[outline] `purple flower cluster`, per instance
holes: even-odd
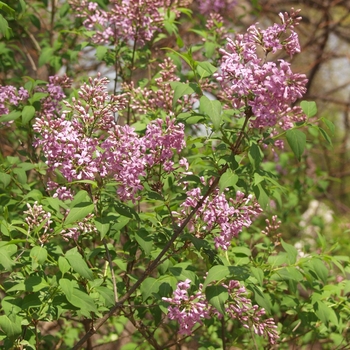
[[[231,10],[233,7],[237,5],[237,1],[235,0],[198,0],[198,4],[200,13],[204,15],[209,15],[210,13],[214,13],[227,14],[227,12]]]
[[[165,301],[171,304],[168,314],[168,319],[175,320],[179,323],[179,334],[184,335],[191,335],[193,328],[196,324],[202,324],[202,319],[208,318],[210,317],[211,307],[208,303],[202,291],[202,285],[196,293],[190,296],[188,294],[188,289],[190,288],[191,280],[187,279],[183,282],[179,282],[172,298],[161,298]]]
[[[305,93],[307,80],[304,74],[293,73],[289,63],[281,59],[277,63],[266,61],[266,57],[268,53],[283,49],[291,56],[300,51],[298,36],[293,28],[300,22],[299,11],[292,11],[292,15],[280,14],[283,24],[273,26],[263,30],[254,25],[249,28],[245,35],[236,35],[235,40],[229,39],[225,50],[221,48],[222,58],[219,72],[214,75],[223,87],[222,96],[230,101],[234,108],[250,107],[255,118],[251,119],[252,126],[256,128],[274,126],[278,123],[284,130],[291,127],[293,121],[301,120],[305,117],[300,107],[291,107],[291,105]],[[265,51],[265,57],[259,56],[259,49]]]
[[[228,290],[229,298],[226,304],[226,312],[231,318],[239,320],[242,324],[242,326],[248,329],[252,328],[257,335],[268,337],[270,344],[275,344],[278,338],[277,327],[272,317],[262,321],[262,318],[266,313],[264,308],[261,308],[257,305],[252,305],[252,301],[244,296],[247,294],[245,287],[241,285],[239,281],[231,280],[228,285],[224,284],[222,285]]]
[[[187,279],[183,282],[179,282],[171,298],[162,297],[162,299],[170,304],[168,315],[168,319],[175,320],[179,323],[179,334],[187,335],[191,335],[195,324],[203,324],[202,320],[216,315],[220,318],[227,315],[232,319],[236,319],[242,323],[242,326],[248,329],[252,328],[257,335],[266,337],[271,344],[275,344],[279,336],[277,332],[277,326],[272,318],[263,319],[266,313],[265,310],[257,305],[253,305],[250,299],[246,298],[247,293],[245,287],[241,285],[239,281],[231,280],[227,285],[223,283],[221,285],[227,289],[229,297],[224,304],[226,315],[222,315],[221,313],[208,303],[202,290],[202,285],[199,286],[199,290],[194,295],[189,295],[188,291],[190,287],[191,281]]]
[[[221,248],[225,251],[230,247],[232,239],[237,236],[242,231],[244,227],[249,227],[253,221],[262,211],[258,203],[252,200],[252,194],[247,197],[241,192],[237,191],[235,200],[231,198],[227,200],[225,194],[217,189],[209,196],[205,199],[203,204],[198,210],[190,222],[188,226],[191,231],[194,231],[202,237],[204,234],[207,235],[212,232],[215,234],[214,240],[216,248]],[[187,191],[187,199],[181,205],[181,209],[180,213],[174,212],[172,214],[178,218],[180,224],[185,220],[194,207],[195,208],[202,197],[200,188],[196,188],[191,190]]]
[[[118,41],[131,42],[136,42],[142,45],[146,42],[151,40],[155,32],[160,30],[163,19],[159,9],[164,7],[164,0],[114,0],[110,1],[111,5],[110,11],[106,11],[99,7],[98,3],[84,0],[71,0],[70,3],[78,16],[85,18],[83,25],[88,29],[96,31],[92,39],[97,43],[117,43]]]
[[[9,112],[9,106],[18,106],[19,103],[28,99],[29,95],[27,91],[22,87],[21,86],[18,90],[16,87],[8,85],[9,86],[0,86],[0,115],[8,114]]]
[[[41,113],[52,117],[56,114],[60,112],[61,108],[60,102],[66,97],[63,91],[64,88],[70,88],[72,83],[70,79],[65,75],[61,76],[49,76],[49,83],[44,87],[40,87],[37,89],[39,92],[43,92],[48,94],[48,96],[41,99]]]
[[[79,92],[79,99],[72,99],[72,103],[64,102],[67,108],[62,114],[55,118],[51,113],[41,115],[36,121],[33,127],[38,134],[35,143],[36,147],[41,147],[50,173],[58,170],[69,183],[78,180],[114,179],[118,184],[118,194],[121,200],[137,200],[137,193],[142,190],[141,177],[145,176],[147,169],[160,164],[165,172],[171,172],[173,168],[173,160],[174,150],[179,153],[185,145],[184,138],[184,126],[167,117],[165,121],[158,119],[148,124],[144,136],[139,136],[134,129],[127,125],[122,126],[116,125],[113,114],[125,108],[125,95],[109,95],[107,91],[108,80],[104,78],[90,79],[89,84],[84,84]],[[55,195],[62,199],[68,199],[73,198],[69,188],[63,187],[51,180],[48,184],[49,190],[57,190]]]

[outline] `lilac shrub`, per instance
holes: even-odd
[[[306,76],[295,72],[285,59],[273,60],[279,53],[291,57],[301,51],[295,27],[300,23],[299,11],[279,15],[282,22],[263,29],[257,24],[250,26],[245,34],[232,34],[232,28],[224,25],[224,19],[239,2],[231,0],[140,0],[84,1],[71,0],[64,10],[82,19],[87,45],[97,49],[97,57],[114,68],[114,92],[108,92],[109,80],[99,74],[67,94],[73,83],[67,76],[49,76],[48,82],[29,80],[24,88],[0,87],[0,110],[2,121],[11,120],[11,110],[16,111],[11,128],[28,136],[25,146],[30,157],[23,161],[24,150],[17,150],[0,165],[1,204],[7,208],[0,212],[0,225],[5,244],[0,244],[0,267],[9,272],[4,283],[6,293],[0,315],[0,339],[8,338],[7,349],[24,346],[53,348],[61,344],[77,350],[90,338],[89,348],[96,347],[91,338],[109,320],[115,336],[123,336],[124,329],[131,324],[138,330],[128,338],[130,346],[157,349],[172,348],[190,340],[193,348],[208,346],[226,349],[236,345],[243,346],[253,339],[255,348],[289,345],[288,333],[294,335],[294,330],[319,332],[319,320],[327,325],[338,319],[327,313],[329,294],[320,294],[326,290],[327,274],[319,256],[311,262],[298,259],[296,249],[281,239],[281,223],[276,214],[288,194],[272,162],[266,162],[265,152],[273,150],[276,163],[285,138],[300,162],[307,138],[300,129],[307,125],[310,113],[295,104],[306,92]],[[64,321],[57,336],[52,332],[48,341],[41,333],[44,321],[56,322]],[[179,23],[189,24],[190,8],[201,13],[182,41]],[[182,49],[158,50],[163,38],[169,41],[169,32]],[[319,297],[298,303],[299,290],[313,291],[314,285]],[[193,49],[185,50],[187,34],[200,36]],[[106,327],[99,335],[99,342],[110,342],[112,338]],[[304,318],[316,319],[314,329],[300,321],[300,312]],[[83,335],[74,347],[70,327]],[[15,210],[24,214],[23,220],[13,220]],[[13,317],[14,305],[18,316]]]

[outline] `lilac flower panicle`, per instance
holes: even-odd
[[[196,293],[189,295],[191,280],[187,279],[183,282],[179,282],[171,298],[162,297],[162,300],[170,304],[169,308],[168,317],[171,320],[176,320],[179,324],[179,335],[191,335],[196,325],[202,325],[204,319],[215,317],[222,318],[223,316],[238,320],[244,328],[252,328],[257,335],[266,337],[271,345],[276,344],[279,337],[275,323],[272,318],[264,319],[266,313],[264,309],[252,304],[251,300],[246,297],[247,293],[245,287],[241,285],[239,281],[232,280],[227,284],[221,283],[222,286],[227,289],[229,296],[224,305],[226,313],[227,314],[223,315],[211,305],[208,303],[202,290],[203,285],[200,285]]]
[[[185,145],[184,138],[184,125],[175,123],[174,119],[168,118],[164,121],[157,119],[148,124],[144,136],[139,136],[132,127],[127,125],[121,126],[115,123],[114,113],[124,109],[126,105],[126,95],[109,95],[107,91],[108,79],[97,77],[84,84],[78,92],[79,99],[72,98],[72,102],[64,101],[66,109],[59,114],[50,112],[41,114],[36,120],[33,129],[38,133],[33,146],[42,148],[50,174],[58,170],[68,183],[78,180],[96,180],[97,177],[102,181],[114,178],[118,186],[117,193],[122,201],[130,200],[135,201],[139,198],[138,194],[143,188],[141,178],[146,176],[146,171],[154,166],[161,165],[165,172],[170,172],[174,170],[174,163],[172,159],[175,153],[179,153]],[[65,186],[60,186],[51,180],[48,184],[48,189],[57,191],[54,195],[63,200],[73,198],[70,189]]]
[[[18,89],[15,87],[10,85],[4,86],[0,86],[0,115],[4,115],[9,114],[10,110],[9,107],[12,106],[18,106],[20,102],[22,102],[26,101],[29,97],[28,91],[21,87]]]
[[[244,227],[248,228],[256,217],[263,211],[258,203],[254,201],[251,195],[247,197],[241,192],[237,191],[236,200],[230,199],[226,199],[224,192],[220,193],[217,188],[210,196],[205,199],[202,205],[197,211],[188,225],[190,231],[194,231],[201,235],[203,234],[207,235],[218,230],[219,234],[214,236],[215,247],[227,250],[230,246],[233,238],[238,236]],[[202,198],[201,191],[199,187],[186,192],[188,198],[179,206],[182,208],[180,212],[173,212],[173,214],[178,220],[180,225],[186,219],[189,214],[197,205]]]
[[[42,228],[43,228],[45,235],[49,230],[50,232],[50,226],[53,221],[51,219],[51,213],[47,212],[43,209],[42,205],[38,205],[38,201],[35,201],[32,207],[28,202],[27,204],[28,210],[23,212],[28,216],[24,219],[28,225],[28,229],[31,230],[40,226],[43,224]]]
[[[172,298],[166,298],[164,297],[161,299],[167,302],[172,306],[169,306],[168,319],[175,320],[180,324],[179,334],[184,335],[192,335],[193,327],[197,324],[202,324],[202,319],[209,318],[210,316],[210,306],[206,300],[200,286],[198,292],[190,296],[188,294],[188,289],[190,288],[191,280],[187,279],[183,282],[179,282]]]
[[[276,344],[279,337],[275,323],[273,318],[263,319],[266,313],[264,308],[259,308],[258,305],[253,305],[250,299],[246,298],[247,293],[245,287],[241,285],[239,281],[231,280],[228,285],[222,284],[227,289],[230,296],[226,306],[226,313],[232,318],[239,320],[244,328],[250,329],[252,327],[256,334],[268,338],[270,344]]]
[[[43,245],[47,241],[47,237],[53,232],[51,225],[53,222],[51,219],[51,212],[46,212],[43,208],[41,204],[40,206],[36,200],[33,205],[27,204],[28,210],[23,212],[26,214],[25,222],[28,224],[28,232],[35,230],[40,229],[41,236],[39,238],[39,242]]]
[[[251,121],[251,125],[256,128],[280,126],[285,130],[291,128],[294,122],[304,120],[305,116],[299,108],[290,106],[305,94],[307,80],[304,74],[293,73],[289,62],[280,59],[277,63],[266,61],[266,57],[260,57],[257,48],[262,48],[266,54],[270,52],[274,53],[283,49],[291,56],[300,51],[298,36],[294,29],[299,22],[298,11],[294,11],[290,17],[282,15],[282,24],[275,24],[265,30],[260,29],[257,25],[252,25],[244,35],[237,34],[234,41],[228,37],[226,48],[220,50],[222,57],[219,72],[213,74],[221,84],[223,90],[220,94],[236,108],[246,107],[246,102],[251,109],[254,117]],[[282,38],[288,31],[289,35],[284,39]]]
[[[70,3],[78,16],[84,18],[84,26],[88,29],[96,31],[93,37],[94,42],[101,44],[116,43],[120,40],[129,43],[136,42],[141,45],[152,39],[155,32],[160,31],[163,17],[159,9],[164,6],[164,0],[112,0],[110,10],[106,11],[99,7],[97,3],[84,0],[71,0]]]

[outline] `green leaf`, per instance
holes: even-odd
[[[270,278],[271,280],[280,281],[287,281],[292,280],[298,282],[302,281],[303,280],[303,276],[301,272],[296,268],[292,266],[288,267],[284,267],[281,269],[276,271]]]
[[[2,182],[4,186],[5,187],[6,187],[10,184],[11,180],[11,176],[8,174],[1,172],[0,173],[0,182]]]
[[[149,255],[152,249],[153,245],[153,241],[152,237],[146,229],[142,228],[135,233],[135,238],[138,243],[145,254],[147,256]]]
[[[312,306],[314,306],[314,310],[316,315],[323,323],[327,325],[329,321],[331,313],[331,310],[334,311],[326,305],[326,304],[319,300]]]
[[[16,318],[16,322],[13,322],[13,321],[9,319],[9,317],[5,315],[1,315],[0,318],[0,327],[6,335],[10,338],[15,337],[21,334],[22,333],[21,320],[20,318]]]
[[[240,257],[244,256],[245,257],[250,257],[251,255],[251,249],[242,246],[238,246],[236,247],[231,248],[232,253],[233,252],[235,256],[240,256]]]
[[[210,268],[210,269],[204,282],[203,287],[204,288],[209,285],[212,281],[219,281],[230,277],[236,280],[244,280],[248,278],[249,276],[249,271],[247,267],[245,266],[229,266],[217,265]]]
[[[292,265],[296,263],[297,256],[298,252],[296,248],[293,246],[287,243],[281,239],[281,242],[282,246],[287,253],[288,259],[289,259],[289,263]]]
[[[13,121],[17,119],[21,116],[22,112],[18,111],[13,111],[8,114],[2,115],[0,118],[0,122],[4,122]]]
[[[214,285],[215,286],[208,286],[205,290],[206,298],[210,304],[216,308],[222,315],[225,315],[225,302],[227,301],[228,297],[228,292],[226,288],[222,286],[218,286]]]
[[[272,265],[271,266],[271,268],[273,268],[277,266],[280,266],[287,263],[288,261],[288,255],[285,253],[282,252],[277,255],[270,255],[268,258],[268,264]]]
[[[9,39],[11,36],[12,31],[8,24],[7,20],[0,14],[0,34],[1,34],[7,38],[5,39]]]
[[[192,271],[188,269],[189,265],[188,263],[179,263],[175,265],[170,267],[169,268],[169,272],[179,280],[184,280],[189,279],[193,282],[195,282],[197,278],[196,274]]]
[[[217,68],[210,63],[208,62],[197,62],[197,65],[196,70],[200,77],[202,79],[210,76],[217,71]]]
[[[173,108],[174,108],[177,102],[182,96],[187,95],[194,93],[194,91],[192,87],[188,84],[179,82],[171,82],[170,84],[173,89],[174,89],[173,103]]]
[[[101,295],[105,301],[105,305],[106,307],[110,307],[114,305],[115,303],[114,298],[114,294],[112,289],[103,286],[99,286],[94,288],[94,290],[100,294],[98,295]]]
[[[41,290],[49,288],[50,286],[42,277],[33,275],[27,278],[23,281],[19,283],[16,284],[9,289],[8,288],[7,292],[22,291],[33,292],[37,292]]]
[[[58,259],[58,266],[63,276],[66,272],[68,272],[70,268],[70,265],[66,258],[65,258],[61,256]]]
[[[106,46],[98,46],[96,49],[96,56],[98,60],[102,60],[107,52],[108,51],[108,47]]]
[[[222,107],[221,103],[217,100],[211,100],[207,97],[203,95],[200,99],[199,111],[204,114],[208,115],[210,118],[213,125],[214,130],[216,131],[220,129],[222,118]]]
[[[323,117],[320,119],[325,123],[327,127],[330,132],[331,136],[333,136],[335,131],[335,126],[332,121],[329,120]]]
[[[93,274],[92,272],[85,261],[77,250],[77,248],[74,248],[66,252],[65,256],[73,270],[79,274],[81,276],[89,280],[93,280]]]
[[[320,130],[321,134],[326,141],[327,141],[328,145],[332,147],[333,145],[332,146],[332,141],[328,134],[325,130],[320,127],[319,128],[319,132]]]
[[[268,207],[270,203],[270,199],[265,190],[260,183],[256,186],[253,186],[253,190],[258,201],[260,205],[264,210]],[[259,175],[256,173],[254,175],[255,178],[255,175]]]
[[[62,290],[67,298],[68,299],[72,297],[73,293],[74,283],[70,280],[63,278],[62,277],[59,281],[59,284]]]
[[[260,148],[256,143],[252,143],[249,149],[248,155],[251,165],[252,163],[253,169],[254,170],[260,169],[259,168],[260,164],[263,159],[263,154]]]
[[[5,246],[1,246],[3,247],[0,247],[0,263],[6,271],[10,271],[12,270],[12,266],[16,264],[15,263],[11,258],[12,252],[8,250],[9,249]]]
[[[308,264],[317,275],[324,284],[327,284],[327,281],[329,272],[324,263],[321,259],[315,258],[314,258],[308,262]]]
[[[15,315],[19,314],[22,310],[20,304],[21,306],[22,299],[15,296],[6,296],[2,298],[1,303],[2,312],[6,315],[10,317],[14,317],[12,316]]]
[[[25,106],[22,111],[22,123],[24,124],[26,124],[34,117],[35,113],[35,108],[32,106]]]
[[[0,9],[6,13],[11,16],[14,16],[15,14],[15,10],[6,4],[2,1],[0,1]]]
[[[54,49],[50,47],[45,47],[47,48],[43,48],[40,55],[38,63],[39,67],[41,67],[50,61],[53,56],[54,50]]]
[[[287,141],[296,157],[300,161],[305,148],[306,142],[306,135],[302,132],[300,130],[294,129],[290,129],[286,131],[286,135]]]
[[[40,19],[36,16],[32,14],[30,14],[29,17],[31,22],[36,28],[40,30],[41,28],[41,24]]]
[[[264,273],[262,269],[261,268],[253,267],[252,265],[251,269],[252,275],[255,277],[261,287],[263,285],[264,277]]]
[[[101,239],[103,239],[110,230],[110,224],[109,219],[108,221],[106,217],[102,217],[104,218],[96,218],[94,221],[95,225],[97,229],[100,234]]]
[[[145,301],[154,293],[158,293],[159,288],[160,284],[158,280],[152,277],[147,277],[142,283],[140,289],[142,295],[143,301]]]
[[[116,212],[123,216],[127,217],[131,219],[135,218],[135,219],[139,221],[140,220],[139,216],[136,211],[132,208],[128,206],[123,203],[119,202],[115,202],[114,204],[114,208]]]
[[[33,104],[38,101],[39,101],[44,98],[48,97],[49,94],[44,92],[36,92],[29,100],[28,99],[29,103]]]
[[[214,55],[215,51],[218,46],[216,43],[208,42],[210,41],[205,41],[204,46],[205,53],[205,57],[210,58]]]
[[[313,101],[302,101],[300,104],[301,107],[303,111],[309,118],[315,115],[316,115],[317,111],[317,107],[315,102]]]
[[[253,286],[252,288],[254,292],[254,296],[257,303],[262,307],[263,307],[270,315],[272,306],[270,297],[269,295],[262,292],[261,291],[257,286]]]
[[[79,192],[74,195],[74,198],[70,204],[71,208],[75,207],[78,204],[82,202],[89,202],[90,198],[86,190],[80,190]]]
[[[27,183],[27,178],[26,171],[22,168],[15,168],[14,170],[13,168],[13,173],[16,174],[17,179],[20,183],[24,185],[25,184]]]
[[[266,179],[258,173],[256,171],[254,174],[254,179],[253,183],[256,187],[258,185]]]
[[[233,187],[235,186],[238,180],[238,176],[230,169],[228,169],[221,177],[219,181],[219,185],[220,191],[224,191],[226,188]]]
[[[69,213],[66,218],[64,222],[64,225],[68,225],[77,222],[82,219],[86,217],[88,214],[92,213],[94,209],[94,205],[89,203],[81,203],[69,210]]]
[[[91,317],[90,313],[92,312],[94,313],[98,313],[98,311],[94,302],[94,301],[87,293],[75,288],[73,288],[72,294],[70,297],[66,296],[67,300],[73,305],[79,308],[81,313],[85,316],[87,317]]]
[[[32,259],[32,265],[34,270],[37,266],[38,265],[43,265],[46,260],[48,255],[47,251],[45,247],[37,246],[36,246],[31,249],[30,256]]]

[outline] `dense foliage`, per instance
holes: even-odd
[[[303,211],[312,198],[326,191],[328,181],[313,182],[306,176],[304,151],[322,143],[330,149],[335,128],[331,120],[319,115],[315,102],[303,101],[308,80],[305,74],[297,72],[288,59],[302,53],[296,29],[302,19],[298,10],[277,14],[273,25],[252,24],[246,30],[229,22],[224,15],[235,7],[243,17],[258,13],[259,7],[254,0],[247,9],[235,1],[144,0],[52,1],[19,0],[0,3],[0,121],[1,125],[0,204],[0,250],[1,294],[0,337],[4,349],[78,349],[110,344],[113,349],[165,349],[186,347],[196,349],[262,348],[281,349],[319,344],[325,349],[347,349],[350,342],[349,258],[324,238],[322,231],[328,224],[327,208],[322,212]],[[293,240],[291,228],[297,227],[305,239]]]

